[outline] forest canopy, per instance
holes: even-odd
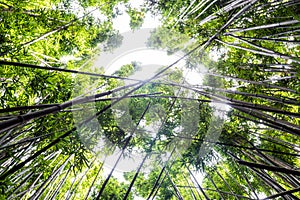
[[[0,8],[0,199],[205,199],[300,199],[300,23],[300,2],[293,0],[152,0],[146,1],[124,0],[29,0],[25,1],[1,0]],[[146,41],[138,47],[140,37],[146,37]]]

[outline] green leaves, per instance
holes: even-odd
[[[128,87],[114,89],[126,83],[112,78],[100,78],[83,74],[76,76],[48,69],[46,67],[56,67],[103,74],[103,69],[95,68],[93,64],[100,42],[105,51],[111,51],[122,43],[122,36],[113,29],[112,19],[119,14],[115,6],[125,1],[109,1],[80,0],[76,3],[68,1],[20,1],[0,2],[0,35],[1,45],[0,56],[3,60],[45,66],[44,70],[24,67],[0,65],[1,122],[18,121],[0,133],[0,164],[1,188],[4,198],[81,199],[97,197],[103,187],[102,199],[122,199],[128,190],[130,199],[134,199],[137,195],[146,198],[150,195],[159,199],[196,199],[201,198],[226,199],[257,198],[274,194],[293,199],[298,198],[299,194],[288,194],[284,192],[298,187],[299,178],[288,172],[296,174],[299,167],[299,65],[297,4],[293,1],[162,1],[148,1],[145,8],[135,8],[128,6],[126,11],[130,18],[130,27],[134,30],[142,27],[147,9],[162,16],[164,28],[157,28],[148,41],[148,46],[165,50],[170,54],[182,51],[188,54],[186,60],[190,69],[195,69],[199,63],[207,67],[208,71],[201,71],[204,76],[197,86],[183,82],[184,74],[180,69],[168,70],[163,78],[146,83],[123,99],[125,93],[133,89]],[[126,145],[126,155],[135,152],[147,153],[150,163],[145,162],[144,171],[138,175],[133,187],[114,178],[107,183],[105,175],[101,175],[103,157]],[[123,67],[113,75],[125,78],[142,68],[134,62]],[[136,171],[124,174],[127,181],[131,183]],[[69,102],[67,108],[60,108],[60,104],[74,98],[75,106]],[[137,128],[141,116],[148,104],[152,104]],[[232,109],[226,117],[222,112],[225,105]],[[211,101],[219,102],[219,106],[212,107]]]
[[[138,10],[138,9],[133,8],[129,7],[126,11],[130,18],[130,24],[129,24],[131,29],[134,30],[139,29],[143,24],[145,16],[145,9]]]

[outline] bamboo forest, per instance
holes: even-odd
[[[123,199],[142,200],[155,200],[267,199],[300,200],[300,0],[87,0],[0,0],[0,199],[7,200],[27,199],[88,200],[92,199],[115,200]]]

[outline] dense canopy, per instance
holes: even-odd
[[[0,199],[195,199],[300,199],[300,0],[152,0],[146,1],[124,0],[29,0],[25,1],[1,0],[0,8]],[[135,47],[141,35],[147,39],[142,48]],[[122,64],[116,60],[134,54]]]

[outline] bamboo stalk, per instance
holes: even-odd
[[[256,200],[258,199],[255,199],[244,196],[236,194],[236,196],[240,199],[241,199]],[[207,188],[203,188],[203,190],[211,191],[218,192],[216,189]],[[231,195],[231,193],[226,191],[219,190],[220,193],[225,194]],[[177,187],[187,187],[189,186],[180,185]],[[197,188],[195,185],[194,188]]]
[[[279,120],[275,117],[272,117],[272,116],[261,112],[257,110],[250,109],[241,107],[242,106],[232,106],[238,110],[254,117],[269,123],[275,125],[275,127],[282,127],[278,129],[281,130],[283,129],[288,132],[294,135],[299,136],[300,134],[300,127],[294,124],[292,124],[284,120]]]
[[[198,141],[211,143],[223,146],[230,147],[245,149],[250,150],[254,150],[256,149],[260,151],[273,153],[277,154],[288,155],[293,156],[300,157],[300,154],[292,153],[285,152],[272,150],[259,148],[257,147],[249,147],[237,144],[234,144],[222,142],[214,141],[205,140],[197,138],[189,137],[179,136],[175,136],[182,139],[186,139]]]
[[[71,190],[71,186],[70,188],[71,192],[69,194],[66,199],[70,199],[74,193],[75,195],[76,193],[77,187],[80,185],[83,179],[91,168],[95,162],[96,160],[96,156],[91,163],[90,163],[85,171],[81,176],[79,180],[73,189]],[[72,197],[75,198],[75,196]]]
[[[275,43],[279,42],[288,43],[293,43],[297,44],[300,43],[300,41],[296,40],[285,40],[281,39],[265,38],[251,37],[243,36],[238,36],[241,38],[247,39],[253,41],[264,41],[277,42]],[[227,34],[230,36],[233,34]]]
[[[111,75],[107,75],[95,73],[82,71],[68,69],[55,67],[46,66],[48,67],[43,66],[30,64],[15,62],[0,60],[0,65],[6,65],[20,67],[28,68],[45,70],[50,71],[67,72],[65,73],[80,74],[90,76],[105,78],[108,78],[124,80],[136,81],[141,82],[141,81],[124,77],[115,76]]]
[[[153,195],[152,200],[153,200],[157,199],[155,198],[158,193],[159,189],[160,189],[162,184],[166,178],[166,177],[167,176],[165,172],[164,176],[158,185],[156,190],[155,191]],[[149,200],[148,198],[147,200]]]
[[[280,192],[276,194],[269,196],[263,199],[264,200],[273,199],[279,197],[281,197],[285,195],[294,193],[300,191],[300,187],[296,188],[294,188],[294,189],[282,192]]]
[[[93,180],[91,186],[90,186],[88,191],[86,195],[84,200],[87,200],[92,189],[92,188],[94,185],[97,179],[97,178],[99,175],[104,165],[106,158],[105,156],[105,158],[98,170],[96,175]]]
[[[105,3],[100,6],[90,11],[82,16],[78,18],[76,18],[63,25],[56,28],[52,30],[45,33],[44,33],[37,38],[22,44],[21,45],[21,49],[25,47],[29,46],[35,43],[44,39],[57,32],[59,32],[69,27],[75,23],[77,21],[88,16],[89,15],[93,12],[97,10],[101,7],[105,5],[107,3]],[[11,50],[8,50],[0,54],[0,56],[3,56],[9,53],[15,52],[18,49],[16,48],[15,48]]]
[[[96,198],[96,200],[99,200],[107,184],[115,169],[121,158],[125,151],[125,150],[129,144],[130,141],[133,135],[136,131],[141,121],[144,117],[150,106],[150,104],[149,102],[138,122],[134,129],[130,135],[126,140],[126,142],[122,148],[122,150],[113,167],[110,172],[108,176],[102,185],[100,190]]]
[[[8,199],[14,198],[13,197],[16,193],[16,192],[22,188],[22,187],[34,174],[35,173],[31,172],[27,174],[18,186],[19,187],[15,187],[17,188],[13,191],[12,192],[7,198]]]
[[[17,117],[7,120],[3,122],[0,122],[1,130],[0,128],[0,133],[10,129],[19,125],[23,123],[25,123],[33,119],[56,113],[57,112],[66,108],[79,104],[101,97],[111,94],[114,92],[117,92],[135,85],[137,84],[130,84],[132,85],[124,86],[120,87],[113,90],[94,95],[92,95],[76,99],[65,102],[57,106],[54,106],[37,111],[22,115],[20,115]]]
[[[252,0],[245,1],[239,0],[235,1],[232,1],[232,3],[227,5],[224,7],[219,11],[210,15],[204,19],[199,22],[199,24],[200,26],[213,20],[214,18],[215,20],[218,16],[219,15],[224,13],[228,13],[230,11],[242,6],[252,4],[250,5],[255,4],[252,1]],[[238,4],[239,3],[241,4]]]
[[[175,197],[176,195],[179,200],[183,200],[183,198],[175,183],[173,182],[172,178],[171,178],[169,173],[167,169],[166,172],[166,174],[171,183],[172,186],[175,192]]]
[[[149,156],[147,152],[143,159],[136,171],[136,172],[128,188],[124,197],[123,196],[123,200],[126,200],[128,197],[131,191],[135,181],[136,181],[136,177],[137,178],[139,173],[141,169],[144,164],[144,163],[148,157]],[[151,150],[151,147],[150,148]]]
[[[185,167],[193,178],[196,184],[200,190],[201,192],[204,196],[206,200],[210,200],[210,199],[203,189],[202,188],[198,182],[195,176],[194,175],[185,163],[184,164]]]
[[[36,178],[32,183],[33,184],[30,184],[27,190],[23,191],[23,193],[22,197],[19,198],[22,199],[26,196],[26,194],[32,190],[32,188],[34,188],[37,181],[38,183],[39,178],[41,177],[43,173],[39,173],[39,174]],[[38,185],[35,186],[38,187]]]
[[[268,176],[268,174],[257,170],[256,168],[250,167],[249,168],[257,174],[264,182],[265,183],[270,187],[276,191],[278,192],[285,191],[284,188],[283,188],[275,181],[274,180],[274,179]],[[239,159],[234,154],[230,153],[229,154],[233,159],[234,160],[237,162]],[[253,158],[249,158],[253,161],[255,160]],[[288,200],[286,199],[288,198],[284,197],[285,200]],[[243,151],[242,153],[244,153]]]
[[[240,164],[250,167],[258,168],[261,169],[265,169],[269,171],[279,172],[283,173],[296,175],[298,176],[300,175],[300,171],[296,170],[290,169],[279,167],[270,166],[261,164],[253,163],[241,160],[236,161]]]
[[[183,172],[184,179],[185,179],[187,183],[193,198],[193,200],[196,200],[197,199],[192,187],[191,186],[188,179],[187,178]],[[199,195],[200,197],[200,194]]]
[[[70,166],[66,174],[62,180],[60,182],[57,187],[54,191],[51,197],[49,198],[52,199],[56,199],[56,196],[59,194],[60,190],[64,184],[66,180],[67,179],[70,172],[71,172],[71,168]]]
[[[251,49],[236,45],[221,41],[221,40],[216,39],[216,41],[218,41],[220,43],[230,47],[234,47],[234,48],[247,51],[252,53],[268,56],[276,58],[279,58],[291,60],[295,62],[300,63],[300,60],[299,62],[298,58],[293,57],[284,55],[279,53],[273,53],[265,52],[257,50]]]
[[[293,24],[299,23],[299,21],[297,20],[290,20],[282,22],[281,22],[270,24],[258,26],[242,29],[230,30],[228,31],[230,32],[223,34],[226,35],[227,35],[238,32],[240,33],[248,31],[258,30],[271,28],[283,26]]]
[[[223,195],[220,191],[216,184],[215,183],[213,179],[209,174],[207,171],[206,175],[207,177],[213,185],[221,198],[221,199],[225,200],[225,199]]]
[[[44,190],[44,186],[50,181],[51,181],[58,176],[59,173],[61,172],[72,157],[73,156],[69,156],[57,169],[57,170],[54,171],[48,178],[36,191],[30,198],[30,200],[34,200],[40,197],[40,196],[43,192]]]
[[[222,179],[223,183],[225,183],[226,187],[230,190],[230,194],[235,197],[235,199],[239,200],[238,199],[238,198],[228,183],[224,177],[219,173],[217,169],[214,169],[214,170],[221,179]]]
[[[155,192],[155,189],[160,187],[157,186],[161,185],[159,183],[159,181],[161,178],[163,174],[164,173],[168,163],[169,163],[170,160],[175,150],[175,149],[174,147],[170,155],[162,168],[159,175],[158,176],[155,181],[155,183],[154,183],[152,188],[147,198],[147,200],[149,200],[153,194],[153,200],[154,198],[155,197],[157,192]],[[165,178],[161,179],[164,180],[164,179]]]
[[[292,29],[294,30],[290,30],[279,33],[274,34],[265,36],[261,37],[264,38],[276,37],[280,39],[281,38],[291,37],[289,36],[277,37],[279,36],[287,34],[292,34],[291,36],[300,36],[298,35],[293,34],[295,33],[296,33],[300,31],[300,29]]]

